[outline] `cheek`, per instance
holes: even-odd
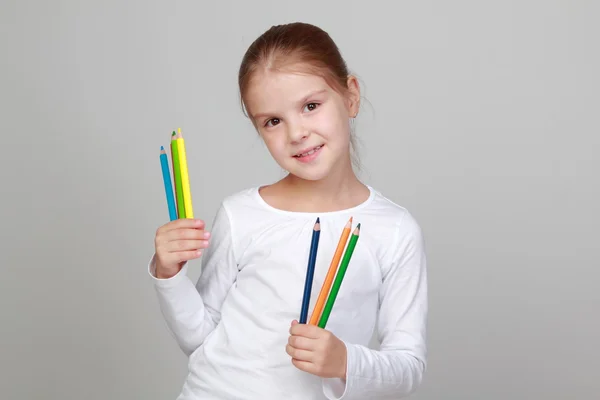
[[[340,145],[344,145],[349,142],[350,134],[350,128],[348,120],[341,114],[339,110],[334,110],[330,113],[323,113],[318,117],[320,117],[317,122],[316,131],[327,140]]]
[[[279,158],[283,154],[285,149],[285,145],[276,132],[272,132],[262,137],[265,144],[267,148],[274,158]]]

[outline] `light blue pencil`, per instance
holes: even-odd
[[[167,201],[170,219],[172,221],[178,218],[175,203],[173,190],[171,178],[168,164],[167,155],[163,145],[161,146],[160,157],[162,168],[162,172]]]

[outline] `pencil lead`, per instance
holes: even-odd
[[[161,145],[161,151],[164,150],[164,146]]]
[[[320,223],[320,219],[321,218],[317,217],[316,223]]]
[[[361,223],[358,223],[357,227],[355,228],[360,229],[361,225]]]

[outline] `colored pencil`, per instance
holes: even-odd
[[[185,209],[183,197],[183,193],[181,179],[181,174],[179,153],[177,143],[177,138],[176,133],[177,132],[173,131],[171,142],[171,151],[173,170],[173,176],[177,206],[178,218],[185,218]]]
[[[185,211],[185,218],[194,218],[190,185],[188,170],[186,153],[185,142],[181,134],[181,130],[179,127],[177,138],[177,145],[180,164],[181,176],[181,182],[183,194],[183,198]]]
[[[168,208],[170,220],[172,221],[178,218],[174,199],[172,183],[169,168],[167,156],[164,146],[161,146],[160,157],[161,164],[164,184],[167,201]]]
[[[325,301],[328,295],[337,270],[340,262],[341,257],[349,237],[353,218],[351,216],[343,230],[333,257],[327,274],[315,305],[309,324],[316,326],[321,315]]]
[[[355,229],[349,241],[345,254],[338,271],[335,280],[319,322],[318,326],[324,329],[326,325],[330,315],[336,298],[340,288],[357,242],[360,234],[360,222]]]
[[[309,306],[312,287],[315,267],[317,254],[320,235],[320,220],[318,217],[313,228],[309,257],[306,275],[302,305],[300,318],[299,322],[305,324],[307,320]]]

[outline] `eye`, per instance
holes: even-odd
[[[308,107],[308,111],[312,111],[317,108],[319,104],[317,103],[308,103],[305,107],[305,111]]]
[[[273,126],[277,125],[280,121],[278,118],[273,118],[268,120],[267,120],[264,126]],[[270,124],[272,125],[269,125]]]

